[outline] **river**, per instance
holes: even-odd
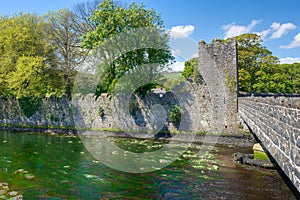
[[[217,145],[204,159],[199,154],[200,144],[189,144],[187,150],[179,159],[163,169],[146,173],[129,173],[117,171],[106,166],[94,158],[85,148],[80,138],[76,136],[54,135],[35,133],[23,133],[4,131],[0,133],[0,181],[8,182],[11,188],[22,193],[25,200],[42,199],[85,199],[89,200],[98,199],[246,199],[295,199],[292,193],[276,170],[270,170],[241,166],[234,164],[231,159],[234,152],[251,153],[251,148],[245,148],[229,145]],[[143,140],[123,138],[113,138],[121,145],[130,146],[131,150],[138,149],[143,149],[150,144],[157,147],[163,146],[165,142],[152,140]],[[183,142],[177,145],[188,145]]]

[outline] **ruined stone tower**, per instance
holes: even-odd
[[[207,44],[203,41],[199,42],[199,70],[203,77],[210,94],[212,104],[211,113],[215,122],[211,125],[219,127],[218,132],[220,131],[220,126],[222,132],[237,132],[237,93],[238,89],[237,82],[237,49],[236,42],[234,38],[223,41],[219,39],[214,39],[211,44]]]

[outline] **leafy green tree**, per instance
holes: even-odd
[[[271,65],[266,63],[266,64],[262,65],[258,71],[256,73],[256,81],[253,86],[253,87],[256,92],[271,93],[299,93],[300,85],[300,65],[299,63],[289,64]]]
[[[86,48],[95,50],[98,54],[99,58],[102,62],[98,69],[101,74],[101,78],[98,89],[99,93],[106,92],[112,92],[119,79],[128,72],[135,74],[135,78],[137,81],[146,77],[153,81],[158,72],[174,59],[168,46],[169,35],[165,32],[163,23],[160,17],[154,10],[145,8],[144,5],[131,4],[127,7],[121,7],[111,0],[103,0],[90,18],[90,21],[97,25],[94,30],[84,35],[84,45]],[[160,48],[155,49],[147,47],[147,45],[152,43],[158,44]],[[146,32],[138,32],[140,28],[147,28],[152,33]],[[156,65],[151,65],[152,63],[156,63]],[[121,41],[120,43],[113,41]]]
[[[44,30],[45,25],[41,17],[33,14],[20,14],[9,17],[0,17],[0,93],[3,95],[14,95],[19,98],[23,96],[35,96],[44,95],[59,94],[60,89],[59,82],[60,82],[55,70],[51,68],[54,55],[53,49],[47,40],[47,36]],[[59,85],[52,84],[53,82]],[[46,74],[51,72],[53,74]]]
[[[201,82],[203,78],[202,77],[198,69],[199,62],[199,58],[197,57],[195,57],[191,59],[190,60],[185,62],[184,65],[185,66],[183,72],[182,71],[182,76],[185,78],[193,78],[193,80],[197,82]]]
[[[286,74],[286,82],[288,89],[288,93],[300,93],[300,63],[294,63],[292,64],[280,64],[279,67],[282,71],[282,73]]]
[[[184,69],[182,73],[182,76],[186,78],[191,78],[189,77],[193,75],[195,70],[195,66],[190,63],[192,62],[186,61],[184,64]]]
[[[40,97],[45,95],[47,96],[56,95],[60,95],[64,93],[60,88],[61,83],[57,77],[58,73],[47,67],[44,62],[46,60],[42,57],[37,56],[33,57],[27,56],[23,56],[18,59],[16,65],[16,69],[7,75],[11,78],[7,80],[8,86],[12,94],[18,98],[25,97],[35,96]],[[57,79],[59,81],[53,81]]]
[[[277,65],[279,61],[276,57],[271,54],[273,53],[266,48],[267,47],[262,46],[262,40],[260,36],[256,34],[243,34],[235,37],[237,42],[238,56],[239,78],[239,90],[249,92],[255,91],[254,85],[258,74],[257,73],[262,65],[266,64],[269,65]]]

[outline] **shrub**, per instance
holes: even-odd
[[[100,106],[99,105],[98,111],[98,115],[102,118],[105,116],[104,109]]]
[[[30,117],[31,116],[41,107],[42,103],[42,99],[37,97],[23,97],[18,99],[19,105],[22,111],[26,117]]]
[[[174,106],[170,109],[168,113],[169,119],[173,124],[177,124],[181,121],[182,109],[179,105],[176,105]]]

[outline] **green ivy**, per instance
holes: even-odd
[[[60,118],[56,116],[51,113],[50,116],[50,120],[55,122],[59,122],[60,120]]]
[[[26,117],[30,117],[41,107],[42,103],[42,98],[36,97],[23,97],[18,99],[19,105],[22,111]]]
[[[169,119],[173,124],[177,124],[181,121],[182,109],[179,105],[176,105],[174,106],[170,109],[168,113]]]
[[[98,115],[102,118],[105,116],[104,109],[100,106],[99,105],[98,111]]]

